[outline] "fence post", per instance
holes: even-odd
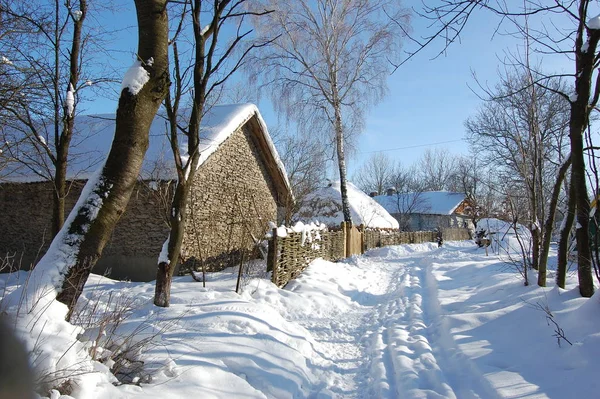
[[[272,281],[276,286],[278,281],[277,277],[278,267],[277,263],[278,259],[278,245],[277,228],[273,228],[272,233],[272,237],[268,247],[267,264],[267,271],[272,271]]]
[[[358,229],[360,236],[360,254],[364,254],[365,250],[365,228],[364,224],[361,224]]]
[[[351,242],[351,224],[346,222],[342,222],[342,228],[344,232],[344,253],[346,258],[350,256]]]

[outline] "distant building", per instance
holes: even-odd
[[[473,228],[471,217],[472,207],[464,194],[460,193],[441,191],[437,191],[406,193],[399,193],[393,188],[389,188],[385,195],[379,195],[372,198],[385,208],[398,222],[401,230],[410,231],[422,231],[440,228]]]
[[[292,196],[291,188],[285,171],[257,108],[251,104],[215,106],[203,117],[201,131],[201,164],[194,180],[188,211],[188,219],[180,261],[185,261],[186,266],[199,268],[202,263],[214,270],[237,263],[242,249],[252,245],[253,238],[262,237],[268,228],[268,222],[279,222]],[[94,272],[101,273],[108,271],[111,277],[147,281],[155,279],[158,255],[169,233],[167,222],[171,196],[175,185],[174,163],[165,131],[165,120],[157,115],[150,130],[150,146],[145,158],[142,173],[126,210],[115,229]],[[36,181],[35,177],[22,175],[0,184],[0,257],[13,256],[18,265],[20,259],[25,267],[38,259],[48,247],[52,204],[52,182]],[[82,116],[76,123],[79,129],[91,130],[89,138],[81,143],[92,151],[108,152],[114,131],[114,116],[105,115],[101,117]],[[71,168],[71,185],[67,201],[68,211],[73,207],[85,182],[85,174]],[[86,148],[78,147],[80,153]]]

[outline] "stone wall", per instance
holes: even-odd
[[[254,239],[262,239],[268,228],[268,221],[277,222],[278,213],[275,189],[251,131],[250,124],[246,124],[243,128],[234,133],[206,162],[199,170],[195,180],[191,204],[188,210],[188,223],[182,252],[187,266],[181,268],[182,274],[191,268],[199,270],[204,263],[210,271],[237,264],[242,249],[251,250],[254,246]]]
[[[253,238],[262,238],[270,220],[277,222],[277,209],[275,189],[247,123],[220,146],[198,170],[193,189],[191,203],[188,207],[188,226],[184,240],[183,259],[190,265],[198,269],[203,262],[213,270],[234,264],[238,261],[241,250],[253,248]],[[107,273],[114,278],[125,278],[137,281],[147,281],[155,279],[157,258],[169,231],[166,218],[169,207],[169,196],[172,191],[174,182],[139,182],[133,193],[129,204],[106,247],[94,273]],[[51,182],[34,183],[0,183],[0,256],[12,255],[17,259],[22,259],[22,267],[28,266],[42,255],[49,245],[52,199]],[[67,201],[67,213],[73,207],[85,182],[75,181],[72,186]]]
[[[102,257],[94,271],[101,274],[110,271],[110,277],[149,280],[153,278],[149,268],[156,267],[156,260],[163,243],[169,232],[163,216],[166,212],[157,186],[152,185],[152,190],[146,182],[139,182],[134,190],[129,204],[106,246]],[[37,182],[33,183],[8,183],[0,184],[0,216],[0,256],[4,257],[8,256],[13,257],[16,266],[27,269],[46,252],[51,240],[52,183],[48,182]],[[85,181],[73,181],[66,200],[66,213],[70,212],[78,198]]]

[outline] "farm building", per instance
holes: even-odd
[[[211,271],[237,262],[242,248],[252,248],[254,240],[263,236],[270,221],[279,222],[285,206],[293,197],[284,167],[270,138],[264,122],[257,108],[250,104],[214,106],[203,118],[201,132],[201,165],[197,172],[188,209],[188,222],[180,261],[187,266],[198,268],[204,263]],[[150,144],[139,180],[126,211],[119,222],[94,272],[99,273],[108,272],[111,277],[147,281],[155,279],[157,259],[164,241],[168,237],[167,213],[170,206],[170,196],[175,184],[175,176],[170,146],[166,135],[164,118],[157,115],[150,130]],[[0,185],[0,230],[0,256],[14,259],[23,266],[35,263],[48,247],[51,217],[52,183],[47,181],[36,181],[36,177],[14,173]],[[77,146],[77,152],[88,154],[86,161],[108,152],[114,130],[114,115],[80,116],[75,122],[79,130],[88,130],[90,134]],[[71,165],[69,172],[71,179],[67,203],[68,211],[73,207],[85,182],[86,172]]]
[[[410,231],[423,231],[444,228],[473,228],[471,217],[471,207],[465,195],[461,193],[442,191],[437,191],[410,193],[399,193],[393,188],[388,190],[385,195],[374,196],[373,199],[381,205],[398,221],[401,230]]]
[[[309,223],[315,221],[325,224],[330,227],[339,227],[341,222],[344,220],[342,209],[340,185],[339,181],[330,184],[329,186],[321,188],[311,193],[306,197],[302,206],[293,218],[296,221],[300,221]],[[398,229],[398,222],[379,204],[351,183],[347,183],[348,194],[351,216],[354,225],[358,226],[363,225],[370,228],[389,228]]]

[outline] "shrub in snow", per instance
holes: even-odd
[[[160,336],[173,327],[177,320],[162,320],[158,316],[149,318],[146,322],[132,326],[127,323],[134,311],[146,304],[135,297],[122,291],[114,292],[106,292],[98,290],[86,296],[82,296],[72,317],[73,323],[83,328],[83,332],[79,335],[79,339],[85,343],[93,360],[97,361],[107,366],[116,378],[115,384],[138,384],[152,381],[152,373],[158,368],[156,363],[144,356],[147,351],[155,346]]]
[[[99,385],[148,382],[164,365],[144,355],[153,347],[160,336],[174,326],[178,319],[164,320],[157,316],[148,318],[146,322],[129,325],[128,320],[134,309],[138,309],[143,304],[134,297],[127,294],[99,291],[81,297],[72,318],[72,323],[65,321],[67,306],[55,300],[47,300],[56,293],[51,289],[45,293],[38,289],[35,297],[21,296],[18,303],[4,300],[6,296],[0,298],[0,310],[6,322],[24,344],[34,376],[34,385],[38,394],[58,398],[61,394],[86,397],[86,390]],[[0,288],[1,294],[9,294],[21,287],[33,284],[29,279],[30,274],[18,271],[3,279],[5,286]]]

